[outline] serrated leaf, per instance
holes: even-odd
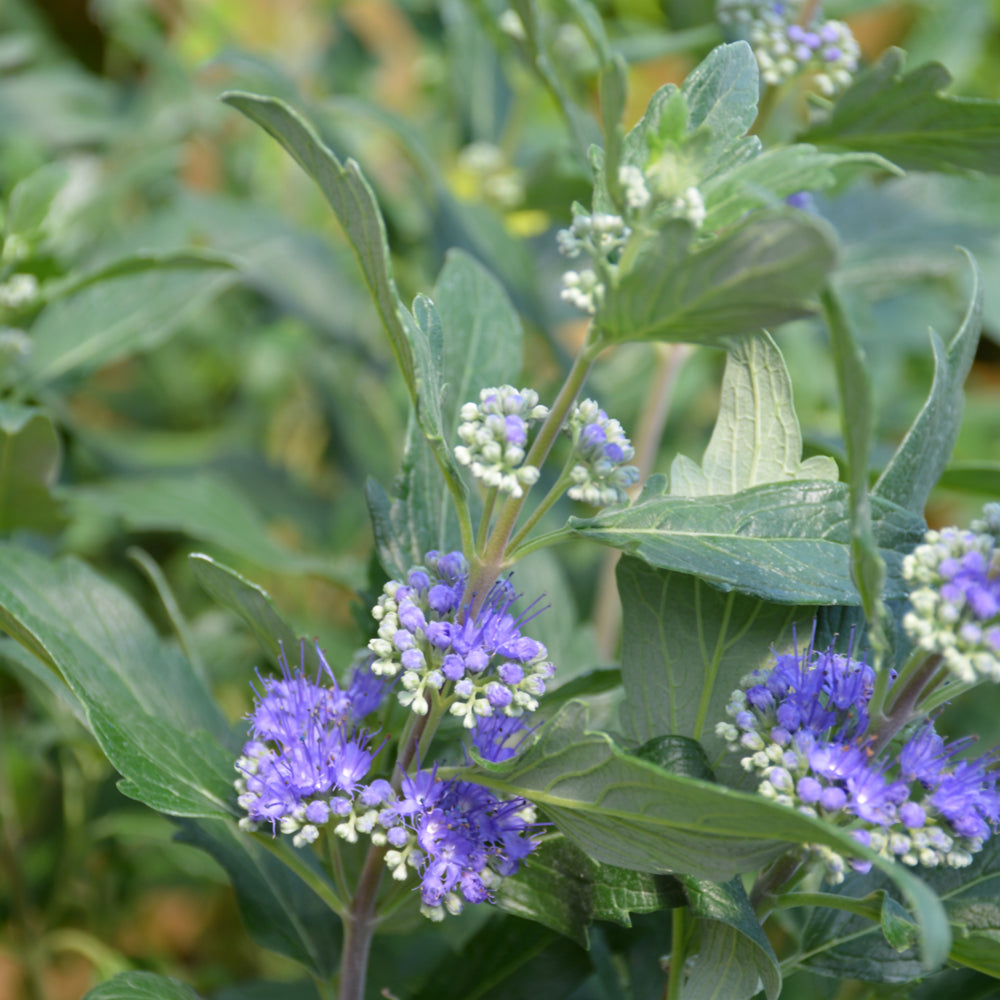
[[[722,590],[737,590],[772,602],[798,604],[855,604],[860,601],[850,572],[850,511],[848,489],[843,483],[808,481],[762,485],[730,496],[691,499],[664,495],[662,479],[652,478],[638,500],[629,507],[605,510],[589,520],[571,518],[570,525],[576,533],[633,555],[656,568],[696,575]],[[901,552],[910,550],[924,534],[922,518],[877,498],[873,503],[874,528],[887,569],[886,597],[900,597],[906,592],[901,576]]]
[[[724,148],[746,133],[757,117],[757,104],[759,93],[759,75],[757,63],[750,45],[744,40],[717,46],[685,79],[681,90],[687,100],[689,126],[691,130],[703,128],[718,140],[718,145]]]
[[[248,580],[236,571],[203,553],[191,553],[189,560],[194,576],[213,600],[242,618],[274,664],[278,664],[283,654],[293,667],[297,662],[302,640],[281,616],[268,593],[258,585]],[[311,644],[305,647],[311,653]]]
[[[542,924],[570,938],[583,947],[588,947],[588,927],[594,920],[605,920],[631,927],[630,913],[646,913],[685,904],[686,898],[680,884],[671,876],[646,874],[596,862],[563,836],[555,834],[546,837],[514,876],[504,879],[497,892],[497,904],[506,911]]]
[[[241,92],[226,92],[221,98],[259,125],[275,138],[317,184],[333,210],[345,233],[357,258],[377,312],[388,337],[412,399],[416,402],[417,394],[415,361],[404,316],[405,311],[392,276],[385,225],[375,197],[358,164],[349,158],[343,165],[321,140],[312,125],[286,104],[279,99]]]
[[[737,222],[746,212],[771,205],[793,194],[804,191],[815,193],[825,191],[849,180],[860,173],[873,171],[897,173],[898,169],[892,163],[872,153],[839,153],[823,152],[808,144],[800,143],[794,145],[766,150],[754,158],[744,159],[706,179],[700,187],[706,206],[705,229],[715,231]]]
[[[608,292],[596,322],[607,342],[650,340],[725,345],[735,337],[816,312],[816,297],[835,261],[835,237],[824,221],[788,209],[768,209],[752,214],[708,243],[695,244],[695,231],[689,222],[676,218],[645,239],[632,263]]]
[[[51,302],[39,313],[32,327],[32,348],[21,367],[25,381],[34,387],[45,385],[71,373],[84,374],[128,354],[153,349],[173,334],[187,318],[235,282],[237,272],[216,263],[189,265],[122,274],[86,286]]]
[[[540,807],[562,832],[599,862],[654,873],[680,872],[714,881],[727,881],[742,872],[756,869],[781,854],[792,843],[821,843],[849,856],[863,856],[888,875],[912,903],[920,928],[923,961],[931,968],[943,962],[951,938],[939,899],[908,871],[860,847],[846,832],[760,797],[667,771],[620,750],[607,734],[589,729],[586,706],[572,702],[544,727],[538,738],[504,775],[477,773],[474,780],[507,793],[526,797]]]
[[[83,1000],[200,1000],[199,995],[191,987],[177,979],[145,971],[128,971],[120,973],[90,990],[85,995]]]
[[[811,609],[769,603],[733,592],[726,594],[693,576],[655,569],[629,556],[618,563],[617,578],[623,613],[621,665],[625,696],[621,720],[627,735],[642,743],[667,732],[700,740],[712,760],[719,758],[725,743],[714,734],[715,723],[726,720],[725,705],[742,676],[770,658],[772,648],[787,639],[792,621],[800,621],[807,635]],[[730,769],[732,778],[741,777],[736,763]]]
[[[361,567],[352,558],[297,553],[271,539],[261,514],[223,478],[211,472],[201,472],[193,475],[166,474],[110,479],[91,485],[66,488],[61,494],[72,508],[121,517],[129,529],[137,531],[177,531],[201,542],[220,546],[258,565],[286,572],[312,573],[349,586],[361,585]]]
[[[930,338],[935,364],[933,381],[927,400],[873,489],[873,493],[918,513],[922,512],[928,497],[945,469],[959,431],[964,403],[963,386],[975,355],[981,324],[983,289],[980,271],[972,256],[967,254],[973,273],[973,289],[968,308],[961,325],[946,347],[937,334],[931,329]]]
[[[804,141],[843,148],[874,152],[909,170],[971,170],[1000,174],[1000,101],[944,96],[941,92],[952,82],[949,72],[939,63],[928,63],[902,75],[904,52],[895,48],[887,50],[878,63],[859,74],[833,105],[827,117],[801,137]]]
[[[214,820],[182,821],[177,839],[207,852],[221,865],[231,880],[247,930],[260,945],[296,960],[321,979],[328,979],[337,968],[342,937],[340,920],[301,877],[271,853],[252,836],[239,830],[233,823]],[[308,850],[298,852],[305,866],[316,868],[315,856]],[[326,876],[316,869],[316,880],[326,880]]]
[[[762,989],[769,1000],[775,1000],[781,990],[781,975],[776,956],[761,927],[739,878],[725,884],[681,876],[689,902],[692,915],[698,919],[700,931],[699,947],[680,993],[683,1000],[749,1000]]]
[[[131,600],[76,559],[49,561],[11,545],[0,546],[0,627],[59,673],[83,705],[98,742],[123,778],[122,791],[156,808],[177,815],[227,817],[234,809],[232,785],[234,753],[228,724],[185,659],[175,648],[164,643]]]
[[[794,480],[838,480],[838,470],[835,461],[822,455],[802,461],[802,437],[794,407],[791,380],[780,351],[766,331],[742,339],[728,353],[722,385],[719,412],[713,433],[700,467],[681,456],[674,460],[670,475],[670,495],[692,497],[731,494],[762,484]]]
[[[0,401],[0,534],[8,533],[18,528],[43,531],[54,529],[61,521],[59,508],[50,491],[56,480],[61,462],[61,447],[59,438],[48,414],[39,409]]]

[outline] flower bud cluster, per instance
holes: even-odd
[[[847,828],[856,841],[883,856],[913,865],[965,867],[1000,823],[1000,797],[996,753],[976,759],[955,759],[972,741],[945,742],[927,719],[905,739],[899,738],[877,753],[865,734],[875,675],[867,663],[828,650],[776,655],[773,667],[752,672],[734,692],[726,711],[732,721],[718,724],[715,732],[727,742],[729,751],[742,753],[741,765],[758,779],[757,791],[776,802]],[[855,858],[844,858],[828,847],[815,846],[813,851],[825,865],[827,879],[834,883],[842,881],[846,866],[866,872],[871,863]]]
[[[321,671],[314,681],[305,675],[301,667],[292,673],[282,653],[282,678],[263,678],[250,719],[250,737],[236,763],[238,802],[248,815],[239,823],[244,829],[255,830],[264,822],[292,836],[296,847],[317,840],[320,826],[351,813],[353,801],[367,775],[377,750],[371,749],[371,735],[357,724],[380,704],[387,686],[364,667],[357,668],[346,691],[339,686],[317,645]]]
[[[482,480],[485,485],[517,498],[523,496],[524,488],[537,482],[539,471],[535,466],[524,464],[530,432],[535,424],[547,416],[549,408],[539,404],[537,392],[530,389],[516,389],[510,385],[481,389],[479,403],[469,402],[462,406],[457,433],[460,444],[455,447],[454,454],[459,463],[468,467],[475,478]]]
[[[971,531],[952,528],[926,532],[923,543],[903,559],[903,575],[910,588],[910,607],[903,619],[904,629],[915,644],[927,652],[939,654],[952,672],[960,681],[968,683],[981,679],[1000,681],[1000,532],[1000,504],[989,504],[984,510],[984,519],[974,522]]]
[[[399,702],[419,715],[425,715],[435,694],[445,699],[451,714],[461,718],[465,728],[473,731],[473,741],[483,756],[492,759],[488,748],[502,735],[498,753],[519,727],[489,727],[490,738],[479,733],[484,721],[495,715],[517,718],[534,711],[554,670],[543,644],[521,633],[522,626],[538,613],[536,601],[518,617],[511,611],[517,597],[508,579],[500,580],[490,590],[477,611],[473,600],[462,603],[469,570],[460,552],[443,554],[428,552],[425,567],[412,568],[405,582],[389,581],[372,612],[378,624],[378,636],[368,644],[375,657],[371,670],[379,676],[400,678]]]
[[[595,401],[586,398],[574,407],[564,428],[572,440],[578,461],[570,471],[572,485],[568,491],[570,498],[598,506],[627,501],[627,488],[639,480],[638,468],[627,464],[634,456],[634,449],[618,421],[608,417]]]
[[[39,282],[35,275],[28,273],[15,273],[4,282],[0,284],[0,308],[16,312],[20,311],[34,305],[38,299],[39,293]]]
[[[848,26],[837,20],[816,21],[806,27],[798,22],[803,0],[776,2],[769,0],[719,0],[716,13],[721,24],[735,27],[746,34],[754,50],[763,81],[770,85],[779,85],[801,74],[810,73],[821,93],[830,97],[848,85],[858,66],[860,49]]]
[[[574,204],[572,225],[557,234],[557,244],[561,253],[572,260],[585,255],[601,269],[613,268],[632,231],[621,216],[607,213],[588,214],[578,205]],[[594,315],[603,302],[606,287],[593,266],[564,272],[561,297],[584,312]],[[635,201],[648,200],[649,194],[642,182],[641,172],[636,171],[639,175],[637,180],[633,178],[625,196]]]

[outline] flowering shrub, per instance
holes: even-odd
[[[721,2],[701,30],[648,37],[587,0],[564,4],[389,5],[449,68],[408,88],[415,102],[451,86],[456,120],[417,128],[352,99],[310,105],[238,89],[261,81],[238,67],[216,112],[241,148],[215,172],[247,183],[248,164],[260,164],[288,214],[322,196],[338,224],[319,236],[220,197],[172,197],[165,181],[121,199],[155,218],[87,256],[104,193],[72,215],[94,177],[39,170],[20,180],[7,202],[0,265],[0,592],[1,655],[96,739],[131,797],[173,818],[184,841],[210,853],[230,876],[251,936],[305,968],[304,994],[347,1000],[533,995],[593,1000],[606,995],[778,1000],[786,977],[819,975],[955,996],[999,978],[1000,732],[989,720],[1000,678],[1000,510],[996,461],[951,459],[997,437],[983,399],[962,418],[966,377],[997,317],[973,257],[953,250],[958,231],[996,268],[1000,102],[947,95],[943,67],[903,69],[899,49],[866,64],[851,23],[828,18],[819,2]],[[177,640],[161,637],[135,602],[84,561],[103,559],[119,580],[123,531],[170,537],[162,564],[133,547]],[[629,60],[690,45],[693,70],[656,90],[630,129]],[[87,995],[191,1000],[192,990],[171,977],[131,970]],[[364,75],[345,53],[366,31],[361,5],[346,5],[334,53],[315,58],[343,83]],[[154,411],[161,385],[170,396],[169,432],[124,434],[121,414]],[[104,166],[140,178],[150,166],[120,137]],[[209,353],[198,366],[155,350],[178,330]],[[222,608],[185,616],[195,581]],[[0,174],[31,160],[0,137]],[[197,175],[200,133],[171,158]],[[926,314],[948,329],[916,344],[911,327]],[[406,163],[381,160],[382,128],[406,151]],[[649,13],[674,30],[690,4]],[[20,880],[17,848],[5,841],[0,860]],[[242,626],[261,644],[255,675]],[[190,536],[217,555],[175,551]],[[24,941],[38,923],[21,896]],[[83,149],[111,140],[81,127]],[[182,323],[206,305],[207,329]],[[143,371],[125,403],[117,386]]]

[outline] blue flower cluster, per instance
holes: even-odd
[[[371,670],[380,677],[400,677],[399,702],[421,716],[428,712],[431,698],[440,697],[450,713],[462,719],[464,727],[473,731],[473,743],[487,760],[503,759],[513,737],[526,727],[522,716],[535,710],[554,669],[543,644],[523,634],[522,627],[538,612],[537,601],[517,616],[512,609],[518,596],[507,578],[495,583],[476,610],[475,596],[464,600],[469,568],[460,551],[443,555],[435,551],[426,554],[426,565],[411,569],[405,581],[389,581],[372,612],[378,624],[378,635],[368,645],[375,658]],[[500,722],[496,715],[517,721]]]
[[[848,85],[859,64],[860,49],[846,23],[834,20],[818,21],[805,26],[798,22],[803,0],[718,0],[717,15],[721,24],[737,28],[746,34],[754,50],[763,81],[770,85],[778,85],[805,72],[811,72],[816,85],[823,95],[831,96]]]
[[[373,822],[372,842],[390,845],[385,859],[394,879],[405,881],[411,868],[420,877],[422,912],[432,920],[442,920],[446,911],[453,914],[461,912],[464,902],[479,903],[493,900],[493,891],[505,877],[516,873],[522,860],[535,848],[537,823],[533,806],[525,798],[502,799],[478,784],[457,780],[443,781],[432,768],[404,777],[399,795],[389,791]]]
[[[572,485],[568,491],[569,497],[597,506],[624,502],[629,498],[626,489],[638,481],[639,473],[636,467],[626,464],[634,455],[634,449],[618,421],[610,418],[593,400],[586,399],[576,405],[570,415],[565,428],[574,443],[577,462],[570,472]]]
[[[759,779],[757,792],[777,802],[848,828],[856,841],[883,855],[910,865],[964,867],[1000,823],[1000,796],[996,752],[976,759],[958,758],[972,740],[946,744],[929,719],[876,754],[873,740],[865,736],[875,673],[865,662],[830,651],[810,650],[776,655],[773,667],[752,672],[734,693],[726,710],[732,721],[720,723],[716,729],[732,752],[743,751],[742,766]],[[814,851],[823,861],[829,881],[841,882],[846,865],[864,871],[870,864],[858,859],[846,859],[825,846],[815,846]]]
[[[369,770],[377,750],[371,749],[372,735],[358,724],[381,703],[387,684],[363,667],[356,668],[346,691],[340,687],[317,645],[321,671],[315,679],[306,676],[301,667],[292,672],[282,652],[280,678],[262,678],[260,689],[255,688],[256,706],[250,717],[250,737],[236,763],[238,802],[247,813],[240,826],[251,831],[266,823],[292,836],[296,847],[317,840],[319,828],[332,818],[350,813],[354,796]]]
[[[535,423],[547,416],[549,410],[538,402],[538,395],[534,390],[505,385],[481,390],[479,403],[467,402],[461,409],[457,435],[460,442],[454,449],[456,459],[487,486],[520,499],[525,487],[532,485],[538,480],[539,471],[536,467],[524,464],[530,434]]]
[[[380,705],[391,683],[369,669],[369,660],[355,668],[348,688],[341,689],[317,646],[321,666],[316,678],[306,676],[301,667],[292,672],[283,656],[281,678],[262,678],[250,720],[251,737],[236,763],[238,803],[248,813],[239,825],[250,832],[269,824],[273,831],[292,835],[297,847],[316,841],[324,825],[332,823],[334,835],[354,844],[365,833],[374,845],[387,848],[384,859],[394,878],[404,882],[411,871],[419,878],[423,913],[434,920],[461,911],[464,903],[491,902],[495,888],[537,846],[534,808],[523,798],[504,799],[469,781],[440,779],[436,766],[403,776],[398,791],[384,778],[370,775],[381,747],[373,747],[373,735],[358,724]],[[497,762],[513,755],[526,727],[520,717],[485,717],[473,734],[473,742],[483,757]],[[447,588],[448,572],[462,566],[455,554],[427,560],[441,573],[435,586]],[[446,599],[441,589],[432,600]]]
[[[984,510],[984,518],[974,522],[970,531],[953,528],[926,532],[924,543],[903,559],[903,574],[910,587],[910,607],[903,619],[904,628],[913,642],[926,652],[939,654],[953,674],[962,682],[970,683],[980,679],[1000,681],[1000,504],[989,504]]]

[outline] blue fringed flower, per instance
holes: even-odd
[[[250,737],[236,763],[238,802],[247,813],[240,826],[256,830],[263,822],[292,835],[296,846],[314,841],[329,818],[350,812],[354,798],[368,774],[375,752],[371,746],[371,734],[358,727],[358,722],[375,708],[386,687],[377,677],[374,684],[358,671],[346,691],[339,686],[317,645],[320,668],[315,679],[306,676],[301,666],[293,672],[282,652],[280,678],[262,677],[250,721]]]
[[[757,792],[784,805],[847,827],[859,843],[908,865],[963,867],[998,827],[1000,803],[996,752],[977,759],[957,758],[973,741],[944,742],[927,719],[904,740],[897,740],[875,754],[873,740],[866,737],[868,706],[874,687],[875,673],[862,659],[811,649],[776,655],[773,666],[750,673],[733,694],[726,712],[732,721],[718,724],[716,730],[733,752],[743,751],[742,766],[758,778]],[[823,860],[829,881],[841,882],[846,865],[865,871],[870,863],[843,857],[825,846],[814,846],[813,851]]]

